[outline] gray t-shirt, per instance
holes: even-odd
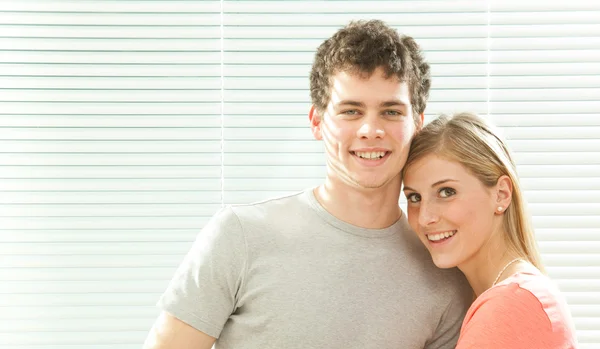
[[[224,208],[215,215],[200,233],[158,304],[160,308],[208,335],[217,337],[216,348],[256,349],[277,348],[352,348],[363,349],[454,348],[462,321],[471,299],[471,290],[459,270],[442,270],[435,267],[428,252],[411,230],[404,216],[390,227],[383,229],[364,229],[343,222],[324,210],[315,198],[312,189],[297,194],[248,205],[237,205]]]

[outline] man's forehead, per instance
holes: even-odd
[[[340,80],[342,81],[337,81],[332,84],[330,94],[330,103],[337,104],[345,100],[361,101],[362,100],[369,100],[373,103],[384,104],[390,104],[393,102],[400,104],[410,104],[410,92],[407,83],[394,83],[387,86],[368,84],[353,84],[348,81]]]
[[[395,74],[387,74],[384,67],[379,67],[371,71],[365,71],[358,68],[350,68],[342,69],[335,71],[331,74],[331,80],[340,79],[355,79],[368,80],[374,76],[379,76],[384,78],[384,79],[399,83],[399,82],[406,83],[406,80],[403,80]]]

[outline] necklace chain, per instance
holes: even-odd
[[[495,286],[498,281],[500,277],[507,268],[514,263],[518,261],[522,261],[522,259],[520,258],[515,258],[504,266],[497,276],[492,285],[493,286]]]

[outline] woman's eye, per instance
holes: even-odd
[[[441,189],[440,189],[439,193],[442,198],[446,198],[456,194],[456,192],[454,189],[450,188],[443,188]]]
[[[407,197],[408,202],[415,203],[419,202],[421,199],[420,195],[416,193],[410,193],[412,194],[408,194]]]

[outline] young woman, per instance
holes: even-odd
[[[473,289],[476,299],[468,311],[463,323],[457,349],[477,348],[496,349],[570,349],[578,346],[572,318],[566,303],[558,289],[544,273],[513,160],[505,143],[485,120],[473,114],[463,113],[452,117],[442,116],[428,124],[414,139],[403,173],[404,193],[408,201],[407,209],[409,223],[430,252],[436,265],[441,268],[458,267],[465,275]]]

